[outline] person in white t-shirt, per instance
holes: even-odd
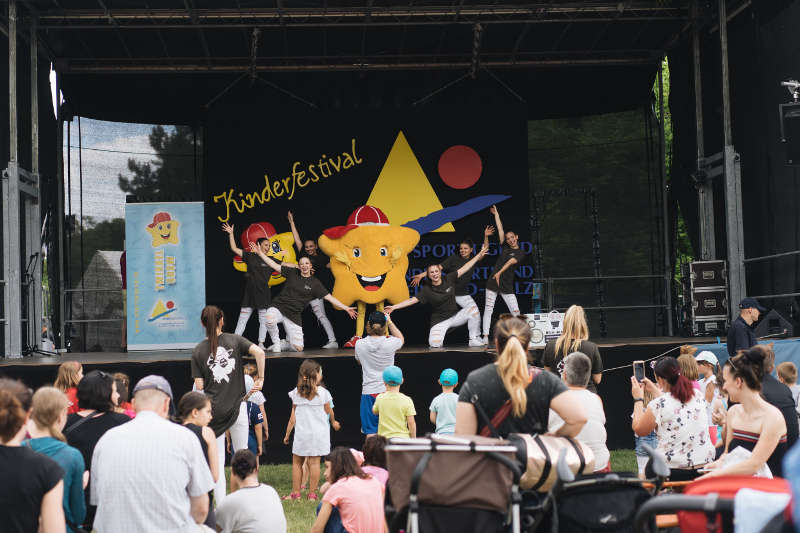
[[[573,352],[563,359],[563,369],[561,375],[563,381],[573,393],[573,398],[578,399],[583,407],[587,417],[587,422],[575,438],[585,444],[593,451],[595,457],[594,472],[610,472],[610,454],[606,444],[607,434],[605,426],[606,420],[602,401],[600,397],[587,389],[592,374],[592,363],[588,356],[580,352]],[[549,414],[548,431],[554,434],[564,423],[558,414],[551,409]]]
[[[373,311],[369,316],[366,330],[368,335],[357,341],[355,345],[355,358],[362,368],[362,390],[360,406],[361,430],[363,434],[368,435],[376,434],[378,427],[378,416],[374,414],[372,409],[378,394],[385,392],[386,388],[383,381],[383,373],[384,369],[395,364],[395,353],[403,346],[404,338],[397,326],[383,313],[379,311]]]
[[[223,533],[287,533],[287,524],[282,504],[278,494],[273,487],[258,482],[258,462],[256,456],[246,448],[236,452],[231,460],[231,493],[217,506],[217,525]]]

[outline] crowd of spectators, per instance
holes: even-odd
[[[0,514],[7,518],[0,531],[80,532],[165,531],[285,532],[287,527],[280,495],[258,479],[262,436],[268,436],[264,403],[249,400],[259,391],[252,376],[242,371],[242,405],[257,441],[256,450],[233,443],[229,491],[219,459],[225,440],[213,427],[214,397],[200,388],[174,399],[170,384],[161,376],[149,375],[133,385],[127,376],[94,370],[84,375],[81,365],[66,361],[59,370],[55,384],[33,391],[18,381],[0,378],[0,466],[5,482],[0,485]],[[649,444],[666,458],[672,482],[721,475],[776,476],[800,469],[790,449],[798,438],[797,368],[785,362],[776,368],[771,345],[756,345],[738,351],[720,367],[715,354],[684,349],[679,357],[665,356],[653,361],[652,379],[631,377],[632,417],[640,475],[647,477],[642,444]],[[604,404],[596,392],[603,366],[597,346],[589,342],[582,309],[575,306],[565,335],[544,352],[548,371],[533,368],[528,349],[531,331],[525,320],[503,315],[495,327],[496,361],[470,372],[462,382],[454,368],[441,371],[438,381],[443,392],[430,403],[427,415],[441,434],[487,434],[487,420],[497,421],[496,432],[503,438],[513,433],[548,434],[576,438],[593,451],[595,472],[611,471]],[[338,429],[330,393],[324,388],[322,366],[310,359],[301,364],[296,388],[289,394],[294,406],[284,442],[294,433],[293,490],[283,499],[296,500],[306,488],[308,500],[319,500],[312,532],[372,532],[384,529],[383,505],[388,473],[385,448],[389,437],[416,437],[415,399],[402,393],[403,371],[394,364],[394,352],[402,346],[403,336],[392,322],[373,317],[367,346],[355,349],[363,369],[362,428],[369,429],[361,450],[331,446],[331,428]],[[240,343],[243,354],[251,347],[222,333],[232,345]],[[324,483],[319,488],[320,460],[324,461]],[[241,409],[230,407],[231,418]]]

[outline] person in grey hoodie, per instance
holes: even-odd
[[[84,489],[88,476],[81,453],[75,448],[66,444],[62,431],[66,423],[69,401],[64,393],[53,387],[41,387],[33,396],[31,416],[28,423],[28,433],[30,437],[21,444],[51,458],[64,470],[64,485],[63,506],[68,532],[74,532],[74,527],[82,524],[86,514],[86,507],[84,495]]]

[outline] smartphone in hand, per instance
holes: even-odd
[[[640,360],[633,362],[633,368],[634,376],[638,382],[642,382],[645,377],[645,370],[644,361]]]

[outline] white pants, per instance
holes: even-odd
[[[248,422],[246,402],[241,402],[240,407],[239,414],[235,422],[229,429],[231,436],[231,444],[232,454],[241,449],[246,449],[248,442],[248,434],[249,426]],[[219,469],[219,477],[214,488],[214,498],[218,505],[224,498],[226,494],[225,462],[226,444],[225,435],[217,436],[217,450]]]
[[[296,324],[287,318],[283,316],[281,312],[275,307],[270,307],[266,312],[266,327],[273,344],[280,343],[280,338],[278,324],[282,323],[286,333],[286,338],[292,348],[301,351],[304,345],[304,339],[302,327]]]
[[[310,305],[316,317],[328,336],[328,342],[336,342],[335,335],[330,321],[325,314],[324,301],[321,297],[317,299],[311,300]]]
[[[485,306],[483,318],[483,335],[488,337],[490,329],[492,316],[494,309],[495,301],[497,296],[497,292],[486,289],[485,294]],[[520,316],[519,306],[515,294],[509,294],[501,293],[501,295],[512,315],[516,316]]]
[[[242,307],[240,310],[240,314],[238,318],[235,334],[242,336],[248,322],[254,308],[249,307]],[[266,322],[266,309],[259,309],[258,312],[259,327],[258,336],[258,342],[263,343],[266,338],[267,327]]]
[[[468,326],[469,336],[470,340],[478,339],[480,335],[480,314],[477,305],[471,307],[463,308],[456,314],[450,318],[440,322],[431,327],[429,334],[429,343],[430,347],[438,348],[443,345],[444,338],[448,329],[460,326],[466,323]]]
[[[464,308],[468,308],[472,306],[476,308],[478,307],[476,303],[472,296],[466,295],[461,296],[456,296],[455,298],[456,302],[460,307]]]

